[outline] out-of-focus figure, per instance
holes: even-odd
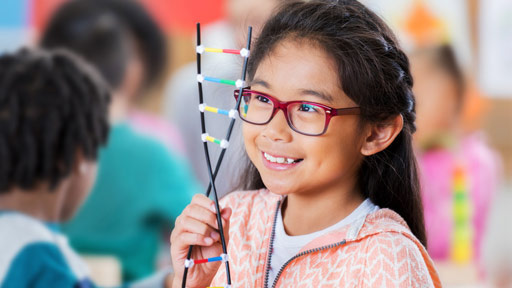
[[[434,260],[448,261],[462,264],[475,262],[482,269],[480,261],[482,242],[492,201],[499,184],[501,168],[500,158],[487,145],[483,136],[480,132],[465,133],[460,125],[461,113],[465,104],[466,86],[463,73],[450,46],[442,45],[419,49],[411,54],[411,66],[414,79],[414,91],[417,101],[417,130],[415,141],[418,151],[418,156],[429,253]]]
[[[48,51],[22,49],[11,54],[1,55],[0,60],[0,88],[2,93],[0,103],[0,236],[0,287],[95,287],[87,265],[71,247],[60,229],[61,222],[69,220],[77,211],[89,194],[97,174],[97,159],[100,147],[106,144],[109,131],[108,110],[111,97],[108,87],[94,69],[68,51]],[[125,287],[166,287],[168,271]]]
[[[209,183],[201,140],[200,119],[198,109],[198,95],[196,62],[189,64],[182,68],[174,75],[169,84],[166,95],[165,113],[180,129],[187,149],[186,154],[192,165],[195,172],[202,184],[206,187]],[[253,35],[257,35],[262,26],[277,6],[287,0],[229,0],[225,3],[227,19],[217,22],[205,27],[202,32],[202,42],[206,47],[239,49],[245,46],[244,39],[246,39],[248,26],[253,26]],[[239,121],[236,122],[230,141],[230,148],[217,177],[216,186],[219,195],[223,195],[231,191],[241,176],[242,161],[247,161],[244,157]],[[203,75],[235,80],[241,78],[242,57],[230,55],[212,53],[202,58]],[[232,86],[224,86],[208,83],[203,83],[206,100],[213,99],[215,106],[224,109],[231,109],[235,103]],[[212,136],[222,139],[227,131],[227,122],[225,118],[212,114],[206,114],[207,129]],[[210,150],[211,159],[217,159],[221,151],[220,147],[212,146]]]
[[[159,248],[174,221],[199,187],[185,161],[161,142],[140,133],[140,125],[134,125],[131,117],[135,101],[161,74],[165,58],[165,42],[157,26],[141,5],[134,1],[112,0],[74,0],[64,3],[53,16],[41,38],[41,46],[48,48],[67,48],[82,56],[97,68],[113,89],[113,99],[110,114],[112,129],[106,148],[100,151],[98,177],[91,196],[73,220],[64,227],[74,247],[83,253],[115,256],[121,261],[124,281],[138,279],[152,273],[155,269]]]

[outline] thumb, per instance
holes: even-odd
[[[229,240],[229,232],[230,220],[232,213],[232,209],[228,207],[225,208],[221,210],[221,217],[223,221],[223,230],[225,239],[227,244]]]

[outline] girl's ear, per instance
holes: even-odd
[[[366,156],[370,156],[386,149],[394,140],[401,131],[403,127],[403,117],[400,113],[399,115],[393,117],[384,123],[373,124],[368,126],[367,133],[364,140],[363,144],[361,148],[361,153]]]

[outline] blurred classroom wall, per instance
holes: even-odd
[[[482,120],[482,128],[488,135],[490,144],[499,151],[504,160],[505,180],[510,183],[512,180],[512,91],[501,95],[494,95],[490,94],[486,101],[486,112]],[[473,41],[472,43],[476,51],[475,55],[479,55],[480,63],[475,69],[478,70],[482,68],[482,57],[482,45],[479,45],[483,40],[484,35],[489,34],[488,27],[479,20],[484,18],[482,10],[488,3],[488,1],[469,0],[470,6],[470,11],[471,28]],[[503,29],[508,30],[507,37],[502,40],[509,42],[508,47],[512,48],[512,1],[506,0],[494,1],[496,2],[507,3],[508,23],[503,23]],[[510,63],[510,52],[509,55],[498,55],[508,57],[508,70],[501,77],[509,79],[507,86],[509,92],[512,90],[512,63]],[[493,11],[489,11],[485,17],[492,17]],[[508,24],[508,28],[504,27]],[[500,9],[498,7],[493,9]]]

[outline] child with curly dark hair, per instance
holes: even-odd
[[[111,97],[107,86],[90,66],[68,52],[57,50],[53,52],[23,49],[17,52],[0,56],[0,287],[92,287],[87,266],[71,248],[66,238],[58,230],[58,224],[71,218],[88,195],[96,178],[98,149],[106,143],[109,131],[108,112]],[[144,281],[155,288],[164,284],[166,274]],[[132,285],[137,288],[143,282]]]

